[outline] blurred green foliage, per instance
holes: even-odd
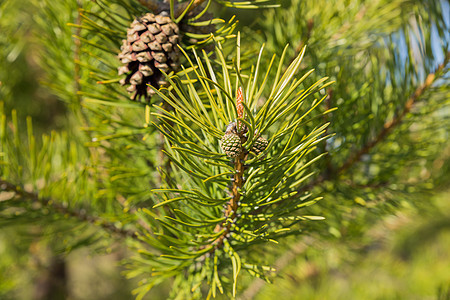
[[[450,262],[450,203],[448,197],[450,190],[446,190],[427,200],[428,209],[418,210],[412,207],[399,210],[393,215],[381,218],[363,237],[362,248],[358,251],[349,251],[348,246],[345,242],[339,241],[320,243],[319,250],[308,250],[294,261],[273,284],[263,288],[255,299],[273,299],[277,297],[288,299],[426,299],[448,299],[450,295],[450,280],[449,276]]]
[[[42,70],[40,52],[45,45],[39,42],[40,33],[33,18],[33,14],[37,9],[34,1],[12,1],[8,0],[0,2],[0,64],[1,68],[0,77],[0,101],[4,102],[6,112],[16,109],[20,109],[20,124],[25,127],[25,117],[30,116],[34,119],[35,127],[38,134],[53,129],[60,129],[67,125],[65,113],[66,109],[60,98],[55,95],[48,89],[42,85],[48,73]]]

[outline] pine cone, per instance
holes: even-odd
[[[180,52],[177,46],[179,39],[179,30],[177,25],[167,16],[162,14],[156,15],[148,13],[142,17],[134,20],[127,32],[127,40],[123,40],[123,44],[121,47],[121,52],[118,56],[123,64],[118,70],[119,75],[126,74],[126,77],[119,82],[123,85],[130,85],[126,90],[131,94],[130,99],[140,101],[142,97],[146,101],[155,93],[147,85],[149,84],[157,88],[167,83],[161,71],[168,73],[171,71],[176,71],[179,67],[179,58]]]
[[[268,145],[268,142],[264,137],[260,136],[256,140],[253,145],[252,150],[254,152],[258,155],[266,149]]]
[[[232,158],[236,157],[240,155],[242,151],[242,147],[241,140],[237,134],[231,133],[227,133],[222,137],[221,141],[222,143],[222,148],[225,153],[227,156]]]

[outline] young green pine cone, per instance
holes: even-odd
[[[231,158],[234,158],[240,155],[242,151],[242,147],[241,140],[237,134],[231,133],[227,133],[222,137],[221,141],[222,145],[221,146],[226,155]]]
[[[264,137],[260,136],[256,140],[253,145],[252,150],[254,152],[258,155],[265,150],[268,144],[268,142]]]

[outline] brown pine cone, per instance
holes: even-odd
[[[123,85],[128,85],[127,90],[130,94],[130,98],[137,101],[147,101],[155,93],[148,85],[158,88],[162,85],[166,84],[164,76],[161,71],[168,73],[172,71],[176,71],[179,67],[179,61],[180,51],[177,46],[179,39],[179,30],[177,25],[168,16],[163,13],[156,15],[148,13],[143,16],[134,20],[131,24],[127,32],[127,39],[122,41],[121,52],[118,56],[123,64],[118,70],[119,75],[126,74],[126,78],[124,78],[119,82]]]

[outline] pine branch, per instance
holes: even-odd
[[[260,69],[262,50],[259,55],[257,65],[244,74],[240,74],[240,42],[238,33],[236,63],[233,67],[225,58],[221,45],[217,42],[216,53],[220,61],[211,61],[205,54],[203,62],[193,50],[196,61],[188,60],[194,72],[166,78],[170,85],[168,90],[154,90],[161,98],[175,109],[167,110],[156,104],[152,115],[157,119],[151,123],[164,135],[168,146],[165,152],[175,166],[170,177],[181,181],[165,180],[169,187],[152,190],[160,195],[161,201],[154,206],[155,210],[142,209],[142,217],[151,227],[159,229],[155,233],[141,237],[151,245],[157,245],[160,255],[144,252],[145,257],[154,268],[149,280],[134,292],[143,295],[162,279],[153,274],[166,274],[166,278],[174,276],[190,287],[186,291],[205,283],[210,285],[209,295],[214,296],[217,291],[224,293],[221,277],[233,274],[232,294],[235,295],[239,271],[244,268],[257,276],[266,277],[265,273],[271,270],[248,262],[245,256],[246,249],[251,245],[267,242],[276,242],[299,221],[321,220],[321,216],[301,216],[292,214],[304,206],[315,203],[318,199],[306,200],[309,194],[279,209],[277,204],[295,191],[296,187],[304,180],[302,171],[318,158],[308,161],[307,155],[315,145],[323,140],[326,124],[318,127],[306,134],[301,141],[293,142],[292,138],[303,119],[326,98],[315,101],[312,109],[305,111],[299,118],[289,117],[291,113],[299,113],[301,104],[320,88],[325,88],[332,82],[326,82],[327,78],[320,79],[300,94],[294,93],[311,72],[301,77],[296,76],[305,50],[294,60],[289,68],[282,74],[282,61],[278,66],[279,75],[271,82],[272,88],[271,95],[258,111],[261,94],[271,67],[266,70]],[[187,266],[199,263],[203,266],[193,271],[196,275],[185,283]],[[137,261],[136,266],[142,274],[148,274],[148,268]],[[172,260],[177,269],[168,269],[162,262]],[[255,211],[263,207],[266,214],[254,215]],[[219,67],[219,73],[214,72],[213,63]],[[274,124],[278,125],[274,131],[267,129]],[[293,230],[288,234],[299,234],[299,230]],[[185,181],[185,174],[189,175],[191,180]],[[129,277],[135,277],[138,273],[134,271]],[[231,175],[232,179],[231,185],[227,188]],[[269,141],[264,138],[266,134],[270,136]],[[211,92],[212,85],[218,88]],[[236,103],[232,97],[236,92]],[[228,124],[224,135],[223,127]],[[224,154],[232,160],[225,159]],[[247,177],[244,181],[244,171]],[[167,209],[164,215],[163,208]]]
[[[374,147],[387,138],[388,135],[399,125],[400,125],[404,118],[411,110],[417,101],[432,85],[439,77],[435,75],[440,73],[450,61],[450,52],[447,52],[444,62],[439,65],[434,73],[429,73],[426,78],[423,84],[416,88],[416,89],[407,101],[406,101],[402,111],[391,120],[385,122],[381,131],[373,139],[368,141],[359,151],[347,158],[347,160],[338,168],[334,174],[324,173],[319,176],[314,180],[302,188],[301,191],[309,190],[327,180],[336,180],[350,168],[361,160],[363,155],[369,153]]]
[[[242,187],[244,182],[243,178],[245,161],[248,155],[247,153],[241,153],[241,155],[235,158],[234,165],[235,170],[235,174],[233,178],[233,182],[231,190],[231,194],[232,198],[230,200],[227,204],[224,215],[226,219],[224,223],[216,226],[215,232],[225,231],[212,243],[214,247],[212,251],[222,246],[225,238],[227,237],[231,230],[233,219],[237,217],[236,213],[239,207],[239,201],[241,196],[240,191]]]
[[[65,215],[70,216],[84,222],[87,222],[94,225],[102,227],[105,230],[112,233],[124,238],[129,237],[138,240],[136,233],[128,230],[122,229],[117,227],[113,224],[101,218],[93,216],[87,215],[84,210],[76,210],[70,209],[59,203],[53,199],[49,198],[40,198],[38,194],[32,192],[28,192],[24,190],[20,187],[16,185],[5,180],[0,179],[0,190],[7,192],[13,192],[17,195],[34,203],[38,203],[43,206],[48,207],[52,209],[56,212]]]
[[[396,116],[391,120],[385,123],[382,130],[377,134],[375,138],[367,142],[356,154],[349,157],[342,166],[337,169],[337,172],[328,176],[330,174],[323,174],[319,176],[313,181],[302,188],[301,191],[309,190],[328,180],[336,180],[350,168],[361,160],[362,156],[367,153],[386,138],[398,125],[400,125],[404,118],[411,110],[420,97],[426,92],[439,77],[438,75],[450,61],[450,52],[447,52],[444,62],[439,65],[434,73],[429,73],[426,78],[423,84],[419,86],[407,100],[401,113]],[[250,299],[258,294],[265,284],[265,282],[254,280],[242,294],[241,300]],[[286,262],[277,266],[277,273],[280,273],[298,254],[303,253],[296,250],[298,246],[294,246],[291,250],[289,250],[282,255],[277,262],[281,261]],[[301,240],[295,245],[300,245],[305,242]]]
[[[224,223],[216,226],[215,232],[219,232],[224,230],[223,234],[216,239],[212,244],[216,246],[212,249],[214,250],[221,246],[224,240],[227,236],[231,230],[232,220],[237,217],[237,210],[239,206],[239,201],[241,196],[240,192],[244,183],[243,177],[244,173],[244,169],[245,161],[248,155],[245,151],[242,151],[240,155],[234,159],[234,168],[235,172],[232,185],[231,192],[231,198],[227,205],[225,212],[225,219]],[[237,102],[236,100],[237,114],[238,118],[243,119],[245,114],[244,113],[243,99],[242,88],[240,87],[237,92]],[[245,143],[247,138],[244,135],[244,131],[242,130],[243,126],[242,122],[237,121],[237,125],[239,138],[240,138],[243,145]]]
[[[446,56],[443,63],[439,65],[435,72],[428,74],[423,84],[418,87],[406,102],[401,113],[396,116],[391,120],[387,121],[384,125],[382,130],[376,135],[376,137],[369,141],[357,152],[353,155],[349,157],[341,167],[336,170],[339,175],[343,173],[356,163],[360,161],[363,155],[369,153],[372,148],[373,148],[386,138],[394,128],[400,124],[404,118],[410,111],[418,99],[430,88],[437,78],[436,75],[442,71],[449,61],[450,57],[450,52],[447,52]]]

